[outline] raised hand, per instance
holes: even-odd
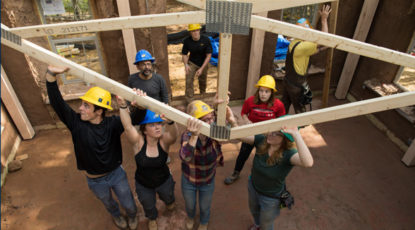
[[[187,124],[187,129],[191,134],[192,132],[192,136],[198,136],[200,132],[200,130],[202,123],[200,120],[193,118],[189,118]]]
[[[55,66],[49,65],[48,67],[48,71],[55,74],[60,74],[68,71],[69,69],[69,67],[65,67]]]
[[[330,6],[331,5],[323,5],[322,9],[319,12],[321,19],[326,19],[328,18],[330,13],[332,10]]]

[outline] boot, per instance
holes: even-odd
[[[185,225],[186,225],[186,229],[188,230],[192,230],[193,228],[194,223],[194,219],[188,218],[190,217],[187,217]]]
[[[239,176],[240,172],[236,171],[234,171],[232,175],[225,178],[224,183],[227,185],[233,184],[235,181],[239,179]]]
[[[131,218],[129,216],[128,221],[128,225],[130,229],[131,230],[136,230],[137,228],[138,223],[138,219],[136,215],[135,217]]]
[[[117,217],[113,217],[113,220],[115,224],[118,228],[123,229],[127,228],[127,222],[124,216],[121,215]]]
[[[198,230],[207,230],[208,228],[207,229],[208,225],[209,224],[200,224],[198,228]]]
[[[156,220],[149,220],[148,225],[148,229],[151,230],[157,230],[158,229]]]

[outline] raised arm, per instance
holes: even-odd
[[[141,144],[139,143],[143,141],[143,138],[132,124],[131,118],[129,113],[127,103],[122,97],[118,96],[117,97],[116,96],[117,102],[120,107],[120,115],[121,121],[123,125],[125,134],[126,134],[127,138],[131,144],[135,145],[136,144]]]
[[[297,127],[283,127],[282,131],[288,133],[292,135],[297,146],[297,150],[298,152],[292,156],[290,160],[291,164],[298,166],[305,167],[312,167],[313,165],[313,158],[309,149],[305,143],[300,133],[299,132]]]
[[[165,131],[162,137],[162,140],[166,147],[167,148],[171,147],[169,146],[175,143],[177,138],[178,133],[178,129],[176,123],[173,121],[166,120]],[[164,115],[161,115],[162,119],[164,119]]]
[[[194,157],[194,153],[198,137],[202,123],[198,120],[194,118],[189,118],[187,124],[187,131],[186,131],[188,134],[185,133],[182,138],[182,140],[180,152],[180,158],[185,161],[187,162],[191,161]]]

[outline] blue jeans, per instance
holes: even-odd
[[[254,219],[255,224],[261,228],[261,230],[274,230],[274,221],[280,212],[280,203],[279,199],[266,196],[262,195],[257,192],[253,186],[251,179],[249,177],[248,185],[249,205],[250,211]]]
[[[151,220],[155,220],[158,216],[158,212],[156,206],[156,193],[158,194],[160,199],[167,205],[171,204],[175,201],[174,192],[175,182],[171,175],[163,184],[158,187],[154,188],[148,188],[140,184],[136,181],[135,183],[136,187],[136,191],[139,200],[142,205],[145,212],[145,216]]]
[[[108,174],[102,177],[96,178],[87,178],[87,182],[90,190],[94,193],[97,198],[102,201],[107,210],[113,217],[117,217],[121,215],[119,207],[117,202],[113,198],[111,191],[112,189],[117,197],[121,205],[125,210],[128,216],[132,218],[136,216],[137,209],[127,178],[126,174],[123,168],[120,166]]]
[[[194,218],[196,213],[196,197],[199,192],[199,198],[200,220],[200,224],[208,224],[210,216],[210,211],[211,203],[215,185],[214,184],[214,177],[210,184],[203,185],[201,186],[197,186],[192,183],[186,178],[182,174],[182,181],[181,179],[182,192],[185,202],[185,206],[186,212],[189,218]]]

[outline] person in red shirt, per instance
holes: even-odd
[[[275,87],[276,83],[273,77],[269,75],[263,75],[257,83],[256,86],[258,88],[254,96],[252,96],[245,100],[241,113],[241,115],[246,124],[259,122],[277,118],[286,114],[285,110],[284,105],[279,99],[275,98],[275,92],[277,91]],[[225,184],[229,185],[233,183],[238,179],[239,179],[239,175],[254,146],[246,143],[242,143],[240,151],[236,161],[234,170],[231,176],[226,177],[224,181]]]

